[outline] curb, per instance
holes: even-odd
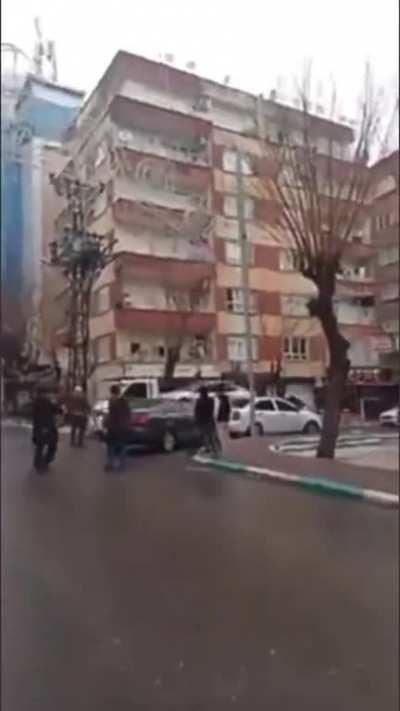
[[[327,494],[365,501],[388,508],[399,508],[399,496],[388,492],[363,488],[359,486],[345,483],[322,477],[306,477],[253,466],[247,466],[237,462],[219,459],[208,458],[197,454],[193,459],[198,463],[210,466],[216,469],[223,470],[233,474],[244,474],[251,479],[278,481],[320,494]]]
[[[289,443],[285,443],[270,446],[270,450],[278,453],[302,451],[314,451],[318,442],[305,442],[303,443],[299,443],[293,444]],[[381,438],[365,437],[367,438],[361,438],[338,441],[336,446],[337,450],[355,447],[379,445],[383,442]]]

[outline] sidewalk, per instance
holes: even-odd
[[[267,437],[254,437],[237,440],[230,440],[223,458],[229,459],[250,466],[264,467],[276,471],[308,477],[318,477],[332,479],[345,484],[352,484],[368,488],[380,490],[398,494],[399,490],[399,472],[382,468],[356,466],[343,461],[316,459],[308,457],[275,453],[269,450],[274,441]]]

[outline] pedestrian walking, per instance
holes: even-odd
[[[69,399],[67,407],[69,423],[70,423],[70,443],[72,447],[76,446],[80,447],[84,447],[84,439],[88,421],[88,417],[90,412],[90,406],[87,398],[81,386],[76,386],[73,393]]]
[[[231,408],[229,400],[225,392],[221,389],[218,395],[218,411],[217,415],[218,429],[218,433],[221,444],[223,449],[227,449],[226,448],[228,441],[228,424],[230,417]]]
[[[119,386],[113,385],[110,390],[110,398],[108,408],[108,413],[105,419],[107,454],[107,459],[105,467],[106,471],[111,471],[116,469],[120,471],[124,470],[126,452],[127,436],[131,414],[129,404],[127,400],[121,396]]]
[[[202,449],[216,456],[221,452],[221,446],[216,427],[214,413],[214,401],[209,395],[206,387],[202,386],[199,391],[199,396],[196,402],[194,415],[196,424],[200,432],[202,441]]]
[[[54,403],[47,394],[43,388],[38,390],[33,402],[32,419],[32,440],[34,447],[34,458],[33,467],[36,473],[41,474],[47,471],[48,467],[54,460],[56,455],[58,442],[57,416],[62,413],[62,408],[58,403]]]

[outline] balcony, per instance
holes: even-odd
[[[139,333],[172,333],[181,332],[185,334],[196,335],[204,335],[209,333],[215,329],[216,325],[216,315],[212,313],[190,312],[166,310],[158,310],[131,308],[124,307],[115,311],[115,323],[117,329],[129,329]]]
[[[183,289],[188,289],[204,280],[213,278],[215,271],[215,264],[211,261],[199,261],[195,260],[166,258],[157,256],[128,253],[119,256],[116,261],[116,266],[122,270],[122,279],[135,279],[139,274],[141,281],[149,283],[155,282],[160,283],[166,286],[173,286]]]
[[[210,135],[213,124],[198,117],[194,117],[158,107],[116,95],[110,105],[109,113],[116,130],[116,140],[117,146],[160,157],[201,166],[209,166],[211,162]]]

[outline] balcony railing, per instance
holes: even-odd
[[[157,310],[130,308],[124,307],[115,311],[115,321],[117,329],[129,329],[141,333],[178,333],[194,335],[208,334],[216,328],[216,313],[182,312],[169,310]]]
[[[155,281],[167,286],[175,286],[178,288],[185,288],[189,289],[203,280],[210,279],[215,275],[215,265],[213,261],[202,261],[191,259],[178,259],[129,253],[125,253],[117,258],[116,264],[122,268],[123,275],[128,279],[131,272],[134,277],[140,276],[141,281],[152,283],[151,282]]]

